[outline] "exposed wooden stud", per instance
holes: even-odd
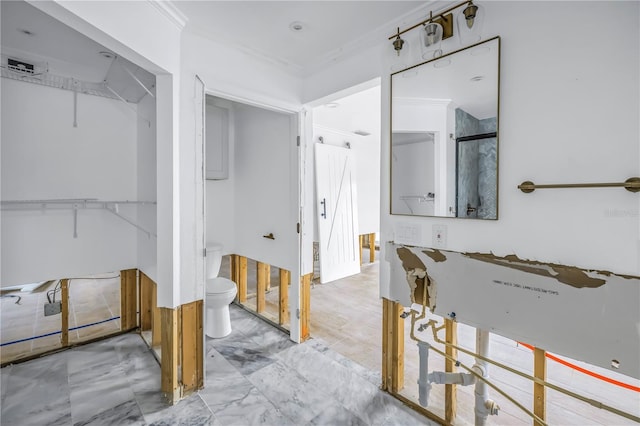
[[[279,324],[282,325],[286,324],[289,320],[289,295],[290,271],[281,268],[279,271],[279,278],[280,276],[279,285]]]
[[[166,400],[171,404],[177,403],[180,398],[180,392],[178,380],[178,310],[169,308],[159,308],[161,320],[161,384],[161,390]]]
[[[245,303],[247,299],[247,273],[248,267],[247,263],[247,258],[243,256],[238,256],[238,282],[237,280],[238,286],[238,299],[240,303]]]
[[[270,291],[271,287],[271,265],[267,264],[263,264],[265,270],[264,274],[265,278],[265,289],[266,291]]]
[[[394,393],[398,393],[404,386],[404,321],[400,316],[403,311],[403,307],[398,303],[383,298],[383,313],[382,358],[383,362],[382,369],[382,389]]]
[[[310,300],[311,282],[314,274],[312,273],[301,276],[300,301],[300,338],[301,342],[307,340],[310,336]]]
[[[375,261],[375,233],[370,233],[368,237],[369,249],[369,253],[370,263],[376,262]]]
[[[445,420],[450,423],[453,423],[457,414],[457,389],[455,384],[445,384]],[[449,319],[445,319],[445,338],[446,342],[457,346],[457,322],[453,321]],[[445,359],[445,372],[455,372],[456,370],[455,362],[450,359]],[[454,358],[457,358],[457,349],[447,346],[445,350],[446,354]]]
[[[179,336],[181,341],[180,349],[182,392],[183,397],[203,387],[203,333],[202,310],[203,306],[202,299],[194,302],[180,306]]]
[[[267,264],[261,262],[257,262],[257,273],[256,308],[256,312],[260,313],[264,311],[266,303],[265,299],[266,285],[266,278],[268,271]]]
[[[142,272],[140,272],[140,322],[140,327],[141,331],[152,330],[152,320],[153,298],[153,289],[154,283],[147,275]]]
[[[120,314],[121,318],[121,330],[130,330],[137,327],[137,269],[130,269],[128,270],[122,270],[120,274],[121,276],[121,310]]]
[[[382,297],[382,386],[382,390],[390,391],[391,385],[391,372],[390,353],[391,353],[389,345],[390,335],[389,318],[390,312],[389,305],[390,301]]]
[[[360,265],[362,265],[362,261],[363,255],[362,257],[363,249],[363,243],[364,237],[363,235],[359,235],[359,253]]]
[[[546,420],[546,387],[540,384],[534,383],[533,395],[534,399],[534,413],[543,420]],[[547,371],[546,362],[546,351],[538,348],[534,348],[534,377],[546,381],[546,375]],[[542,424],[534,420],[532,425],[537,426]]]
[[[68,346],[69,342],[69,292],[68,279],[62,279],[61,282],[61,343],[63,347]]]
[[[392,382],[392,392],[397,393],[404,388],[404,319],[400,317],[404,310],[402,305],[394,301],[392,318],[393,322],[392,327],[392,335],[393,339],[392,344],[392,371],[393,375]]]
[[[152,290],[152,294],[151,298],[152,302],[152,340],[151,347],[157,347],[161,345],[161,316],[160,309],[157,305],[157,284],[153,281]]]
[[[238,274],[239,270],[238,259],[238,255],[232,254],[234,255],[230,255],[230,276],[229,278],[237,284],[238,282]]]

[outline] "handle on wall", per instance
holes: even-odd
[[[606,183],[590,183],[568,184],[551,184],[537,185],[530,181],[526,181],[519,185],[518,184],[518,189],[525,193],[532,193],[535,189],[558,188],[584,188],[607,187],[622,187],[631,192],[640,192],[640,177],[631,177],[624,182]]]
[[[321,213],[321,216],[325,219],[327,219],[326,208],[326,198],[322,198],[324,199],[319,203],[323,206],[323,213]]]
[[[266,235],[263,235],[263,238],[272,239],[270,240],[275,240],[275,237],[273,233],[270,233]]]

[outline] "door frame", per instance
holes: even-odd
[[[291,116],[291,137],[289,154],[291,167],[290,172],[290,187],[292,203],[290,207],[296,211],[297,224],[292,222],[291,226],[298,226],[297,240],[295,245],[296,259],[294,263],[296,269],[290,271],[291,281],[288,302],[289,300],[290,323],[289,334],[291,340],[297,343],[301,343],[301,320],[304,316],[301,300],[301,273],[300,262],[301,232],[299,224],[302,224],[301,212],[300,167],[301,161],[299,144],[304,113],[303,108],[270,100],[266,102],[240,96],[211,87],[205,86],[205,96],[212,96],[230,101],[244,104],[258,108],[285,114]]]

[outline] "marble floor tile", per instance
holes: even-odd
[[[276,362],[247,376],[250,382],[272,402],[284,415],[301,423],[306,423],[328,408],[339,403],[333,399],[329,393],[309,382],[295,371],[281,362]]]
[[[2,406],[1,420],[3,425],[23,425],[26,418],[34,424],[71,424],[71,414],[66,357],[66,353],[58,353],[45,358],[34,360],[11,366],[11,371],[6,383],[6,394]]]
[[[142,414],[138,405],[134,399],[123,403],[116,406],[100,412],[83,421],[75,422],[74,426],[94,425],[99,426],[104,426],[111,425],[115,426],[124,425],[130,425],[134,426],[139,425],[146,425]]]
[[[342,426],[367,426],[367,423],[351,411],[341,406],[332,406],[318,415],[309,422],[310,425],[319,426],[339,425]]]
[[[198,394],[194,394],[172,406],[167,406],[162,410],[144,416],[145,421],[149,425],[159,426],[163,425],[172,426],[201,426],[214,424],[215,420],[212,412]]]
[[[69,375],[70,394],[72,418],[75,423],[83,422],[104,411],[110,410],[136,398],[128,382],[125,373],[119,365],[111,366],[101,364],[95,369],[89,368]]]
[[[254,386],[246,394],[232,402],[225,405],[221,405],[213,409],[215,418],[223,425],[297,425],[299,424],[286,416],[279,410],[259,391]]]
[[[215,349],[241,373],[247,375],[259,370],[275,362],[273,358],[263,353],[262,348],[245,336],[238,333],[233,333],[227,337],[220,339],[211,339],[211,346]]]

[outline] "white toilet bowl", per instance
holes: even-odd
[[[205,316],[205,331],[206,335],[212,338],[219,338],[227,336],[231,333],[231,328],[229,306],[236,296],[237,292],[236,284],[231,280],[221,277],[207,279],[206,286],[206,296],[205,305],[206,309]]]
[[[215,243],[208,243],[206,250],[207,254],[206,259],[206,272],[207,276],[206,287],[205,310],[205,334],[210,337],[215,338],[219,338],[224,337],[231,333],[229,306],[236,296],[237,292],[236,284],[231,280],[221,277],[217,277],[220,268],[223,248],[222,245]]]

